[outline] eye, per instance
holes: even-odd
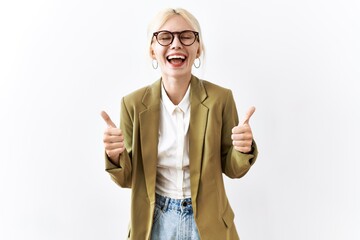
[[[194,34],[191,32],[183,32],[181,35],[181,39],[185,39],[183,40],[189,39],[193,39],[194,38]]]
[[[181,39],[184,40],[189,40],[193,38],[194,37],[188,36],[182,36]]]
[[[169,40],[172,38],[169,36],[162,36],[161,35],[160,40]]]
[[[167,41],[172,39],[172,37],[170,33],[161,33],[158,35],[158,39],[162,41]]]

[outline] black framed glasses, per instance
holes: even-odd
[[[190,30],[186,30],[179,32],[172,32],[165,30],[161,30],[163,31],[154,32],[153,35],[156,39],[159,44],[163,46],[169,46],[173,41],[176,34],[181,44],[185,46],[189,46],[193,44],[196,40],[198,40],[199,33],[195,31]]]

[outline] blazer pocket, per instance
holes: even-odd
[[[229,205],[228,203],[225,211],[222,216],[222,218],[226,227],[229,228],[233,225],[234,219],[234,213],[230,206]]]

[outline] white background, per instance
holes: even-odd
[[[31,1],[5,0],[0,4],[0,239],[73,240],[125,239],[129,217],[130,190],[117,187],[104,170],[102,135],[106,126],[100,116],[100,111],[105,109],[118,124],[121,97],[140,87],[153,82],[159,77],[159,70],[153,70],[147,54],[146,37],[147,24],[157,11],[166,7],[183,7],[191,11],[200,21],[206,50],[206,61],[194,73],[198,76],[233,90],[241,117],[252,104],[258,108],[250,122],[260,151],[258,160],[249,173],[240,180],[226,179],[227,192],[236,215],[235,221],[242,240],[360,240],[360,181],[359,170],[360,102],[359,98],[360,62],[360,2],[356,0],[333,0],[173,1],[64,0],[60,1],[38,0]]]

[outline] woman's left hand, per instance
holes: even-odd
[[[252,145],[253,137],[251,128],[249,124],[249,121],[251,117],[255,111],[255,107],[250,107],[246,114],[244,120],[239,123],[239,125],[233,128],[231,137],[233,141],[232,143],[234,147],[234,149],[243,153],[249,153],[252,149]]]

